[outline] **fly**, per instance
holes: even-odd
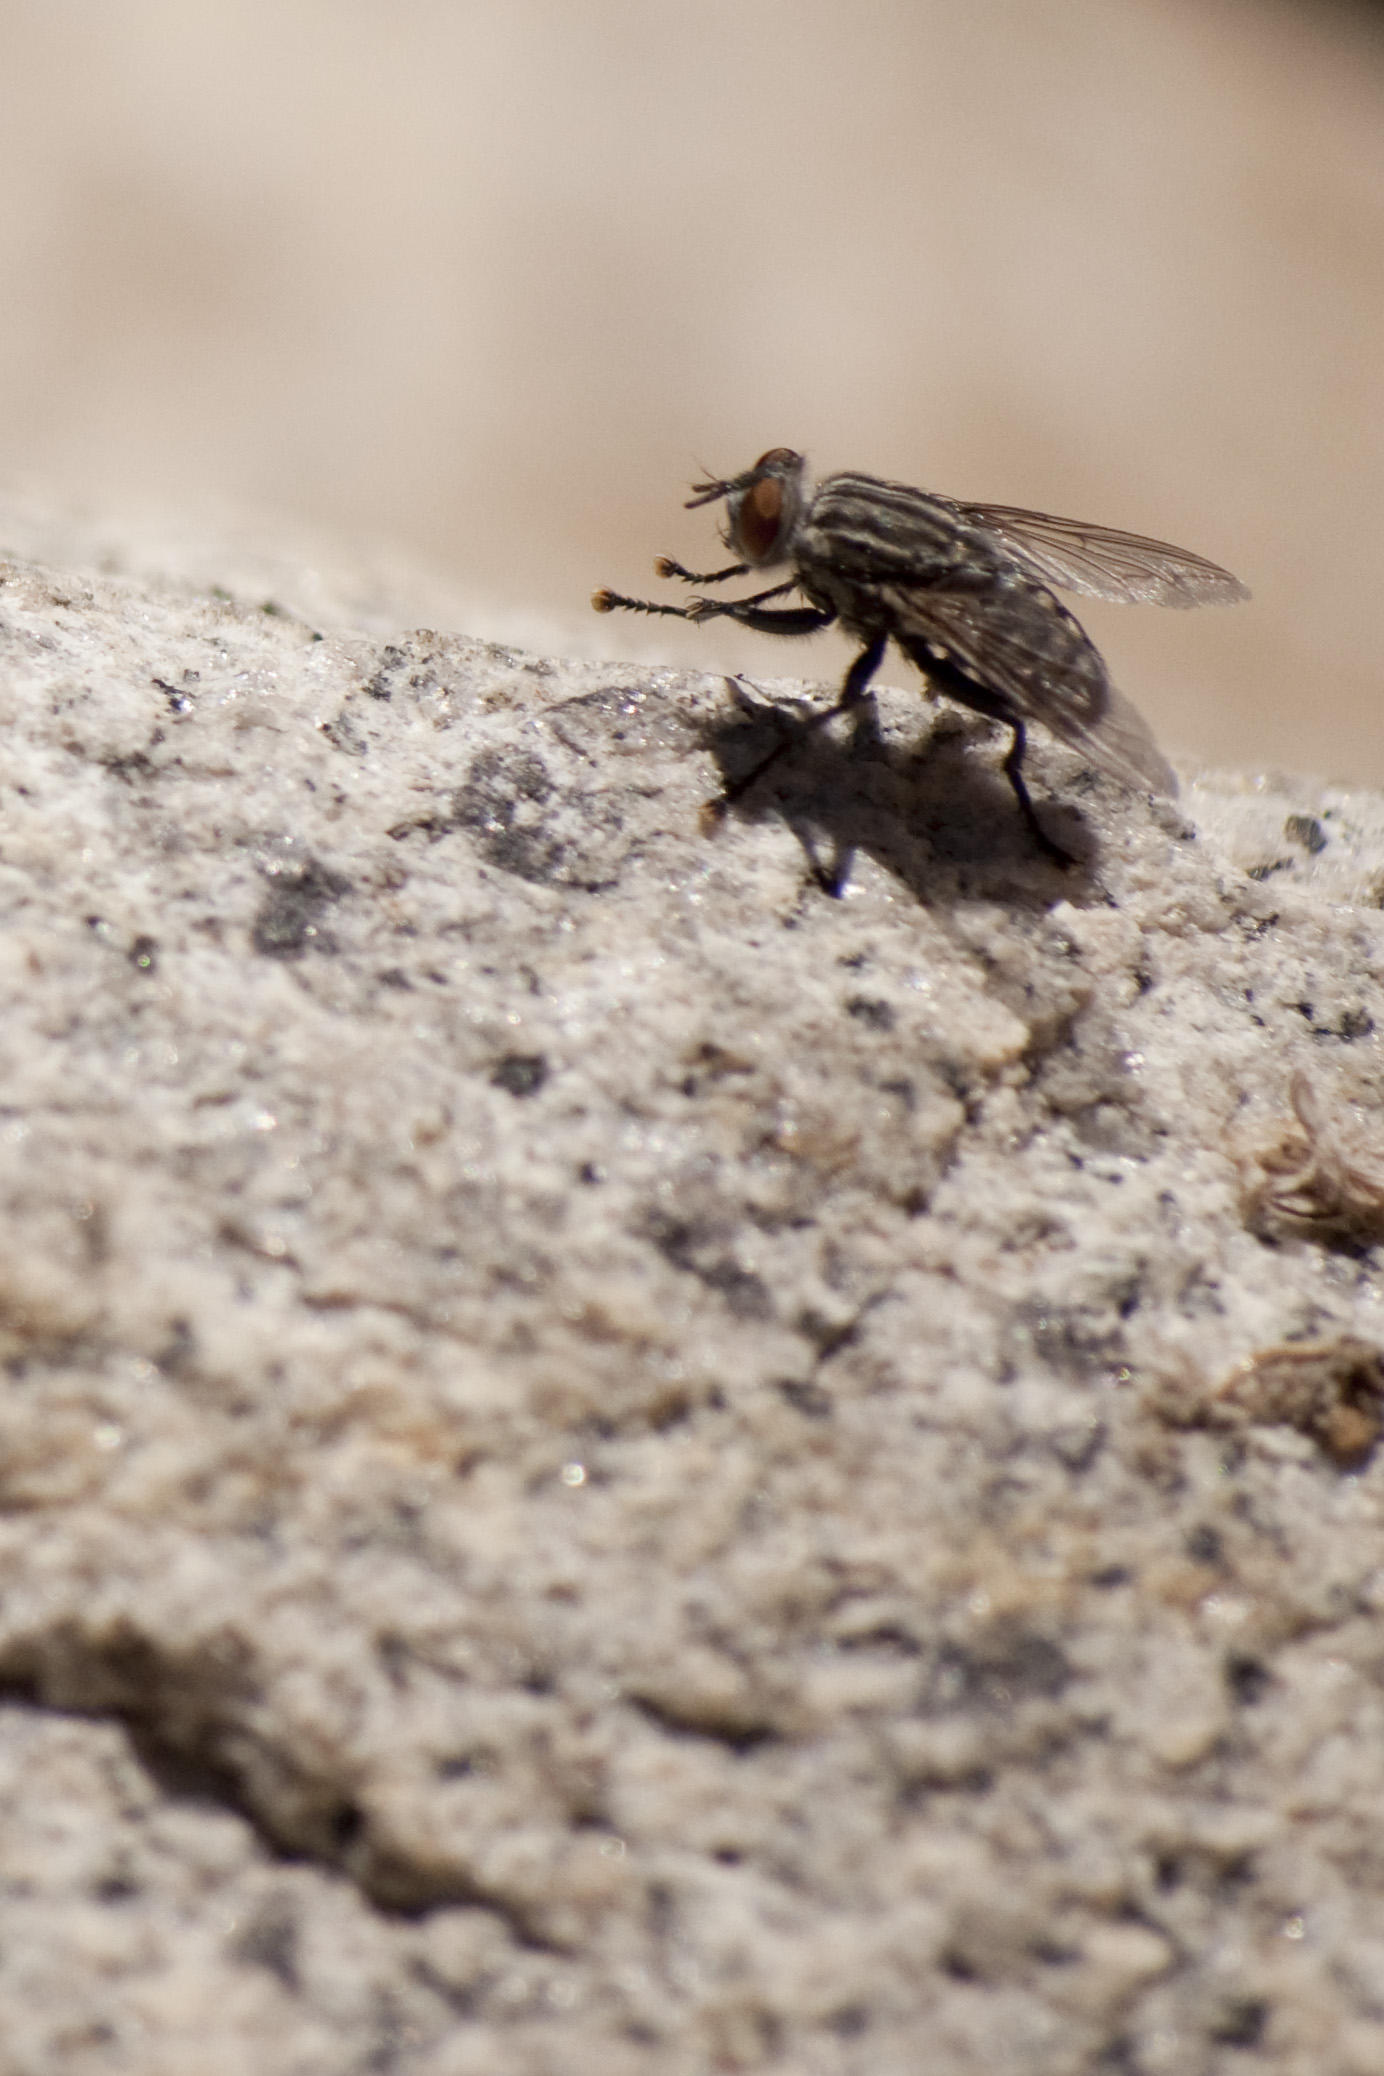
[[[665,556],[654,562],[657,575],[707,586],[761,570],[789,569],[787,580],[738,600],[697,596],[684,606],[638,600],[601,588],[591,598],[596,611],[627,610],[704,622],[722,616],[758,632],[789,637],[810,635],[836,622],[861,645],[834,705],[813,715],[813,729],[861,705],[891,639],[937,688],[968,708],[1008,727],[1013,737],[1002,765],[1023,815],[1040,849],[1064,865],[1074,861],[1041,827],[1022,774],[1028,722],[1037,720],[1129,789],[1173,797],[1178,783],[1141,716],[1114,688],[1098,650],[1051,587],[1109,600],[1181,607],[1242,601],[1249,592],[1232,574],[1190,551],[1122,531],[1011,507],[963,502],[857,472],[838,472],[813,485],[802,454],[774,447],[739,477],[695,484],[687,509],[722,500],[728,508],[722,538],[736,560],[724,569],[698,575]],[[726,792],[722,806],[746,792],[789,746],[785,739]],[[770,605],[796,591],[806,604]]]

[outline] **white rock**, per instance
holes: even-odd
[[[1308,1076],[1320,1115],[1377,1113],[1384,1004],[1384,801],[1296,782],[1199,781],[1158,816],[1034,733],[1039,811],[1091,859],[1065,874],[1035,855],[979,721],[936,720],[914,695],[884,695],[879,746],[816,739],[710,838],[698,815],[749,738],[721,679],[529,656],[449,635],[304,620],[185,582],[26,563],[15,527],[1,582],[0,1335],[8,1368],[0,1401],[0,2032],[18,2069],[335,2071],[347,2066],[693,2072],[725,2065],[900,2072],[1060,2070],[1176,2035],[1198,2067],[1231,2022],[1262,2033],[1259,2066],[1334,2020],[1372,2038],[1376,2007],[1333,1953],[1377,1939],[1384,1892],[1356,1851],[1362,1814],[1384,1798],[1377,1639],[1384,1469],[1333,1449],[1320,1391],[1357,1392],[1348,1432],[1369,1444],[1369,1374],[1328,1358],[1337,1342],[1384,1345],[1376,1234],[1251,1220],[1244,1162],[1300,1128],[1289,1084]],[[1250,1357],[1309,1340],[1329,1350],[1291,1450],[1251,1446],[1273,1403],[1215,1395]],[[1043,1930],[1075,1906],[1111,1992],[1073,1997]],[[1235,1802],[1236,1878],[1196,1829],[1220,1798]],[[812,881],[805,843],[855,853],[841,900]],[[1283,1922],[1342,1926],[1280,1965]],[[1302,1813],[1287,1853],[1273,1819],[1290,1795]]]

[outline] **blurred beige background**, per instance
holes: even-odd
[[[644,592],[656,550],[699,564],[709,551],[708,516],[678,509],[698,465],[732,472],[777,442],[965,496],[1029,504],[1167,536],[1230,564],[1256,591],[1252,607],[1190,616],[1096,607],[1084,613],[1121,681],[1175,752],[1382,780],[1380,551],[1384,533],[1384,27],[1371,11],[1256,0],[604,0],[0,0],[0,486],[21,482],[187,517],[221,503],[395,544],[453,579],[476,632],[526,634],[546,622],[569,648],[741,667],[754,676],[828,674],[838,650],[589,615],[584,601],[596,581]]]

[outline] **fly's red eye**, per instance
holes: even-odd
[[[783,503],[783,485],[777,478],[765,478],[755,485],[749,492],[747,501],[759,519],[767,525],[776,525],[781,514]]]
[[[736,530],[742,550],[751,561],[756,561],[768,555],[774,545],[782,517],[784,499],[782,481],[773,477],[766,477],[753,485],[744,496],[737,518]]]

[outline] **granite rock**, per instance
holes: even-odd
[[[1384,799],[1303,781],[1193,777],[1176,808],[1131,798],[1036,730],[1030,768],[1040,814],[1083,862],[1065,872],[1034,852],[980,719],[885,690],[873,728],[806,738],[712,834],[703,808],[820,691],[579,661],[283,603],[304,593],[141,567],[31,561],[17,521],[0,572],[4,809],[0,832],[0,1811],[0,2059],[8,2076],[341,2076],[641,2076],[766,2069],[810,2076],[1076,2076],[1076,2071],[1372,2073],[1384,2065],[1384,1861],[1366,1813],[1384,1806],[1384,1465],[1379,1458],[1384,1136]]]

